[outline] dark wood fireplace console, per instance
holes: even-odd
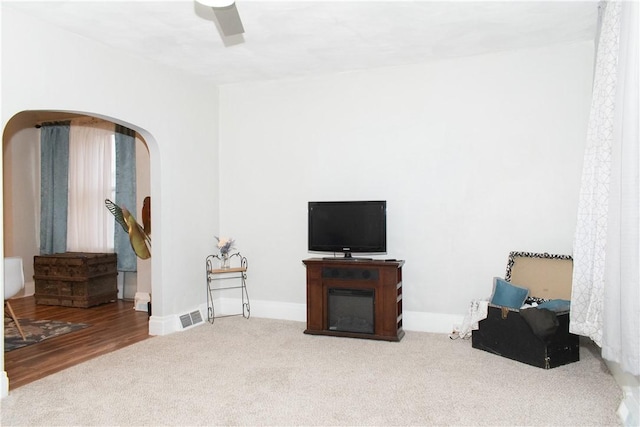
[[[324,335],[392,341],[400,341],[404,334],[402,326],[402,267],[405,261],[399,260],[388,261],[382,260],[350,260],[319,258],[312,258],[303,261],[307,270],[307,328],[303,333],[317,335]],[[364,313],[369,303],[372,311],[371,332],[362,332],[356,327],[341,329],[331,322],[329,290],[353,291],[355,295],[372,295],[370,303],[364,302]],[[358,306],[363,305],[358,301]]]

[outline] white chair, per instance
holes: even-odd
[[[26,338],[17,318],[9,302],[9,299],[19,293],[24,287],[24,282],[23,263],[21,257],[6,257],[4,260],[4,292],[5,306],[8,310],[10,315],[24,341]]]

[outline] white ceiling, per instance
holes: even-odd
[[[597,1],[419,1],[236,1],[245,30],[244,36],[224,39],[218,33],[212,9],[203,6],[192,0],[166,1],[77,1],[2,1],[2,7],[21,11],[83,36],[135,55],[209,79],[217,84],[299,77],[381,67],[424,63],[435,59],[480,54],[496,51],[594,39],[597,20]]]

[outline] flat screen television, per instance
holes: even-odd
[[[308,203],[308,251],[342,253],[345,259],[353,259],[352,253],[386,253],[386,201],[313,201]]]

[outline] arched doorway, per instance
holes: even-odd
[[[15,115],[8,121],[3,134],[3,174],[4,256],[21,256],[24,260],[25,289],[22,296],[32,295],[34,291],[32,258],[39,253],[39,225],[40,197],[39,193],[40,135],[39,125],[44,122],[68,120],[78,121],[89,120],[98,120],[121,124],[116,120],[95,115],[55,111],[24,111]],[[132,308],[136,292],[151,295],[151,260],[138,262],[138,271],[133,274],[129,273],[119,275],[119,298],[129,300]],[[142,199],[150,193],[150,153],[145,139],[136,132],[136,173],[138,214],[142,204]],[[115,345],[113,349],[120,348]]]
[[[97,119],[94,115],[51,111],[25,111],[14,116],[8,123],[3,136],[4,220],[4,248],[5,256],[21,256],[25,259],[33,258],[38,252],[39,189],[39,124],[49,121]],[[141,207],[144,197],[150,194],[149,151],[144,138],[137,133],[136,144],[137,206]],[[150,262],[138,262],[139,277],[135,281],[141,285],[136,287],[142,292],[151,293]],[[125,283],[124,297],[130,297],[131,287],[135,283]],[[29,278],[33,276],[32,266],[25,264],[25,277]],[[100,120],[109,120],[97,117]],[[129,285],[129,291],[125,288]]]

